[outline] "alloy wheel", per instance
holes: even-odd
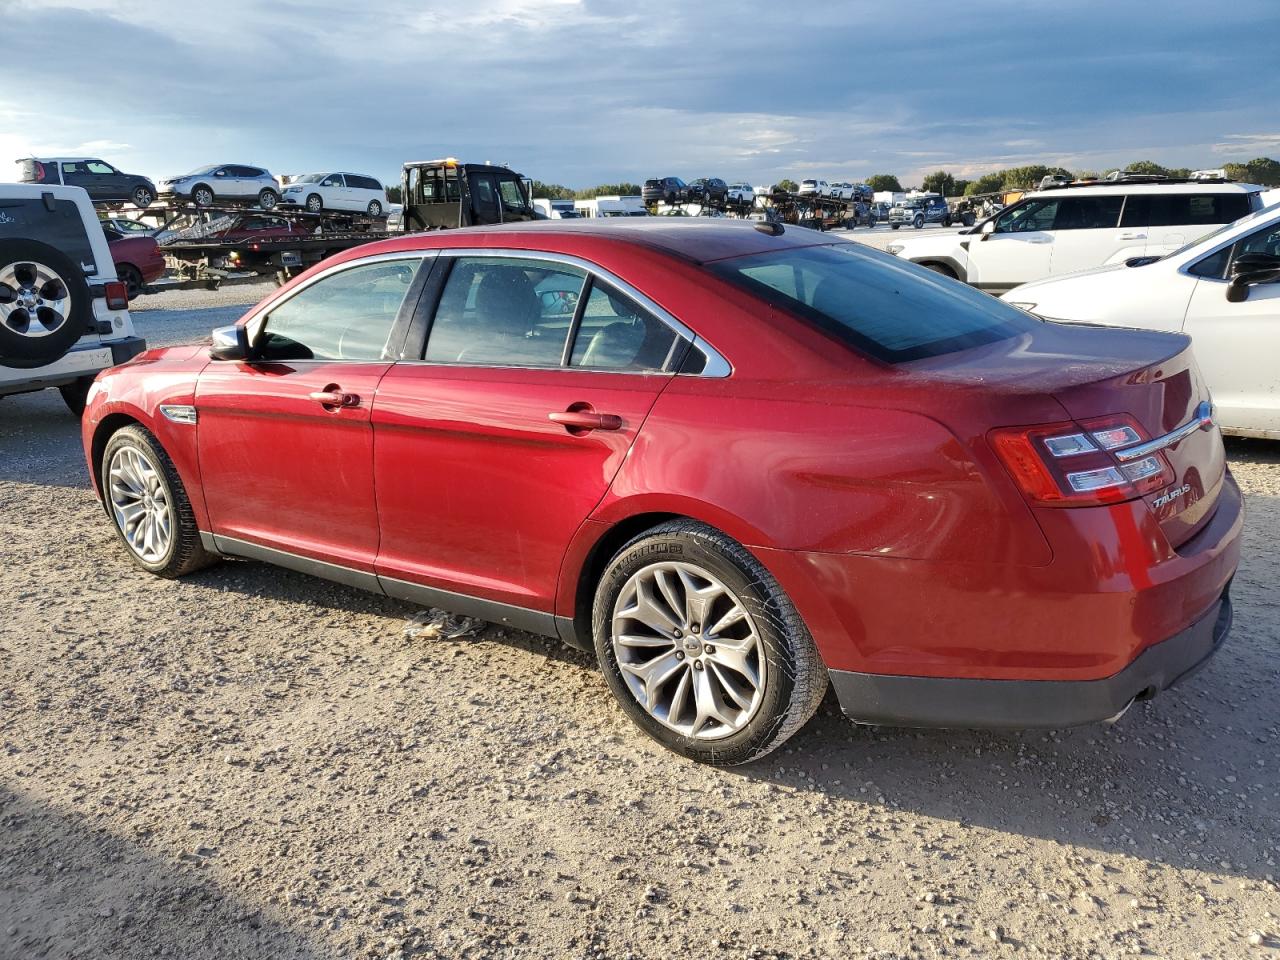
[[[147,456],[133,446],[123,446],[112,456],[108,470],[108,495],[113,517],[127,544],[146,563],[160,563],[168,553],[173,535],[173,511],[158,469]]]
[[[687,562],[660,562],[639,569],[623,585],[612,610],[612,648],[626,685],[642,709],[660,723],[682,735],[702,740],[719,740],[742,730],[759,711],[767,679],[767,663],[758,631],[742,600],[708,570]]]
[[[0,269],[0,325],[12,332],[28,338],[44,337],[62,328],[66,323],[71,306],[69,289],[61,276],[46,265],[31,261],[17,261]]]

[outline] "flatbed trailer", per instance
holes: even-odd
[[[245,206],[198,207],[183,204],[145,211],[157,225],[157,240],[165,256],[172,283],[166,287],[203,286],[214,288],[221,284],[270,275],[282,283],[329,256],[352,247],[386,238],[385,221],[359,214],[320,213],[278,208],[265,212]],[[230,238],[218,236],[250,218],[266,218],[287,223],[292,233]]]

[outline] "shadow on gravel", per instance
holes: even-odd
[[[218,851],[210,848],[181,852],[181,863],[147,850],[148,832],[140,827],[136,843],[93,826],[89,818],[57,812],[25,794],[0,786],[0,854],[8,861],[0,891],[0,957],[84,957],[133,959],[141,957],[270,957],[276,960],[317,960],[333,955],[305,935],[265,915],[265,910],[222,889],[214,876]],[[131,799],[121,797],[114,801],[127,809]]]
[[[229,559],[184,578],[183,582],[221,592],[233,591],[247,597],[268,598],[276,602],[323,607],[337,611],[366,613],[406,622],[425,608],[385,596],[252,560]],[[490,624],[471,640],[497,642],[570,665],[595,670],[594,657],[570,647],[557,639],[541,637],[498,624]]]
[[[1246,438],[1224,437],[1227,458],[1231,464],[1250,463],[1269,464],[1276,465],[1280,464],[1280,441]]]

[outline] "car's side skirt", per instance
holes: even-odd
[[[565,639],[566,630],[572,631],[572,622],[548,613],[375,574],[238,539],[200,531],[201,541],[206,550],[221,555],[256,560],[420,605],[439,608],[548,637]]]

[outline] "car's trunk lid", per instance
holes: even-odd
[[[1046,323],[1030,332],[1001,342],[911,365],[934,378],[980,381],[986,390],[1009,395],[1011,416],[1015,415],[1019,398],[1032,394],[1052,396],[1076,422],[1128,414],[1143,428],[1149,441],[1162,441],[1158,450],[1173,469],[1172,481],[1143,495],[1175,549],[1204,525],[1214,510],[1225,472],[1225,457],[1220,432],[1205,421],[1210,397],[1194,361],[1189,338],[1180,334],[1068,324]],[[1140,444],[1114,451],[1121,459]]]

